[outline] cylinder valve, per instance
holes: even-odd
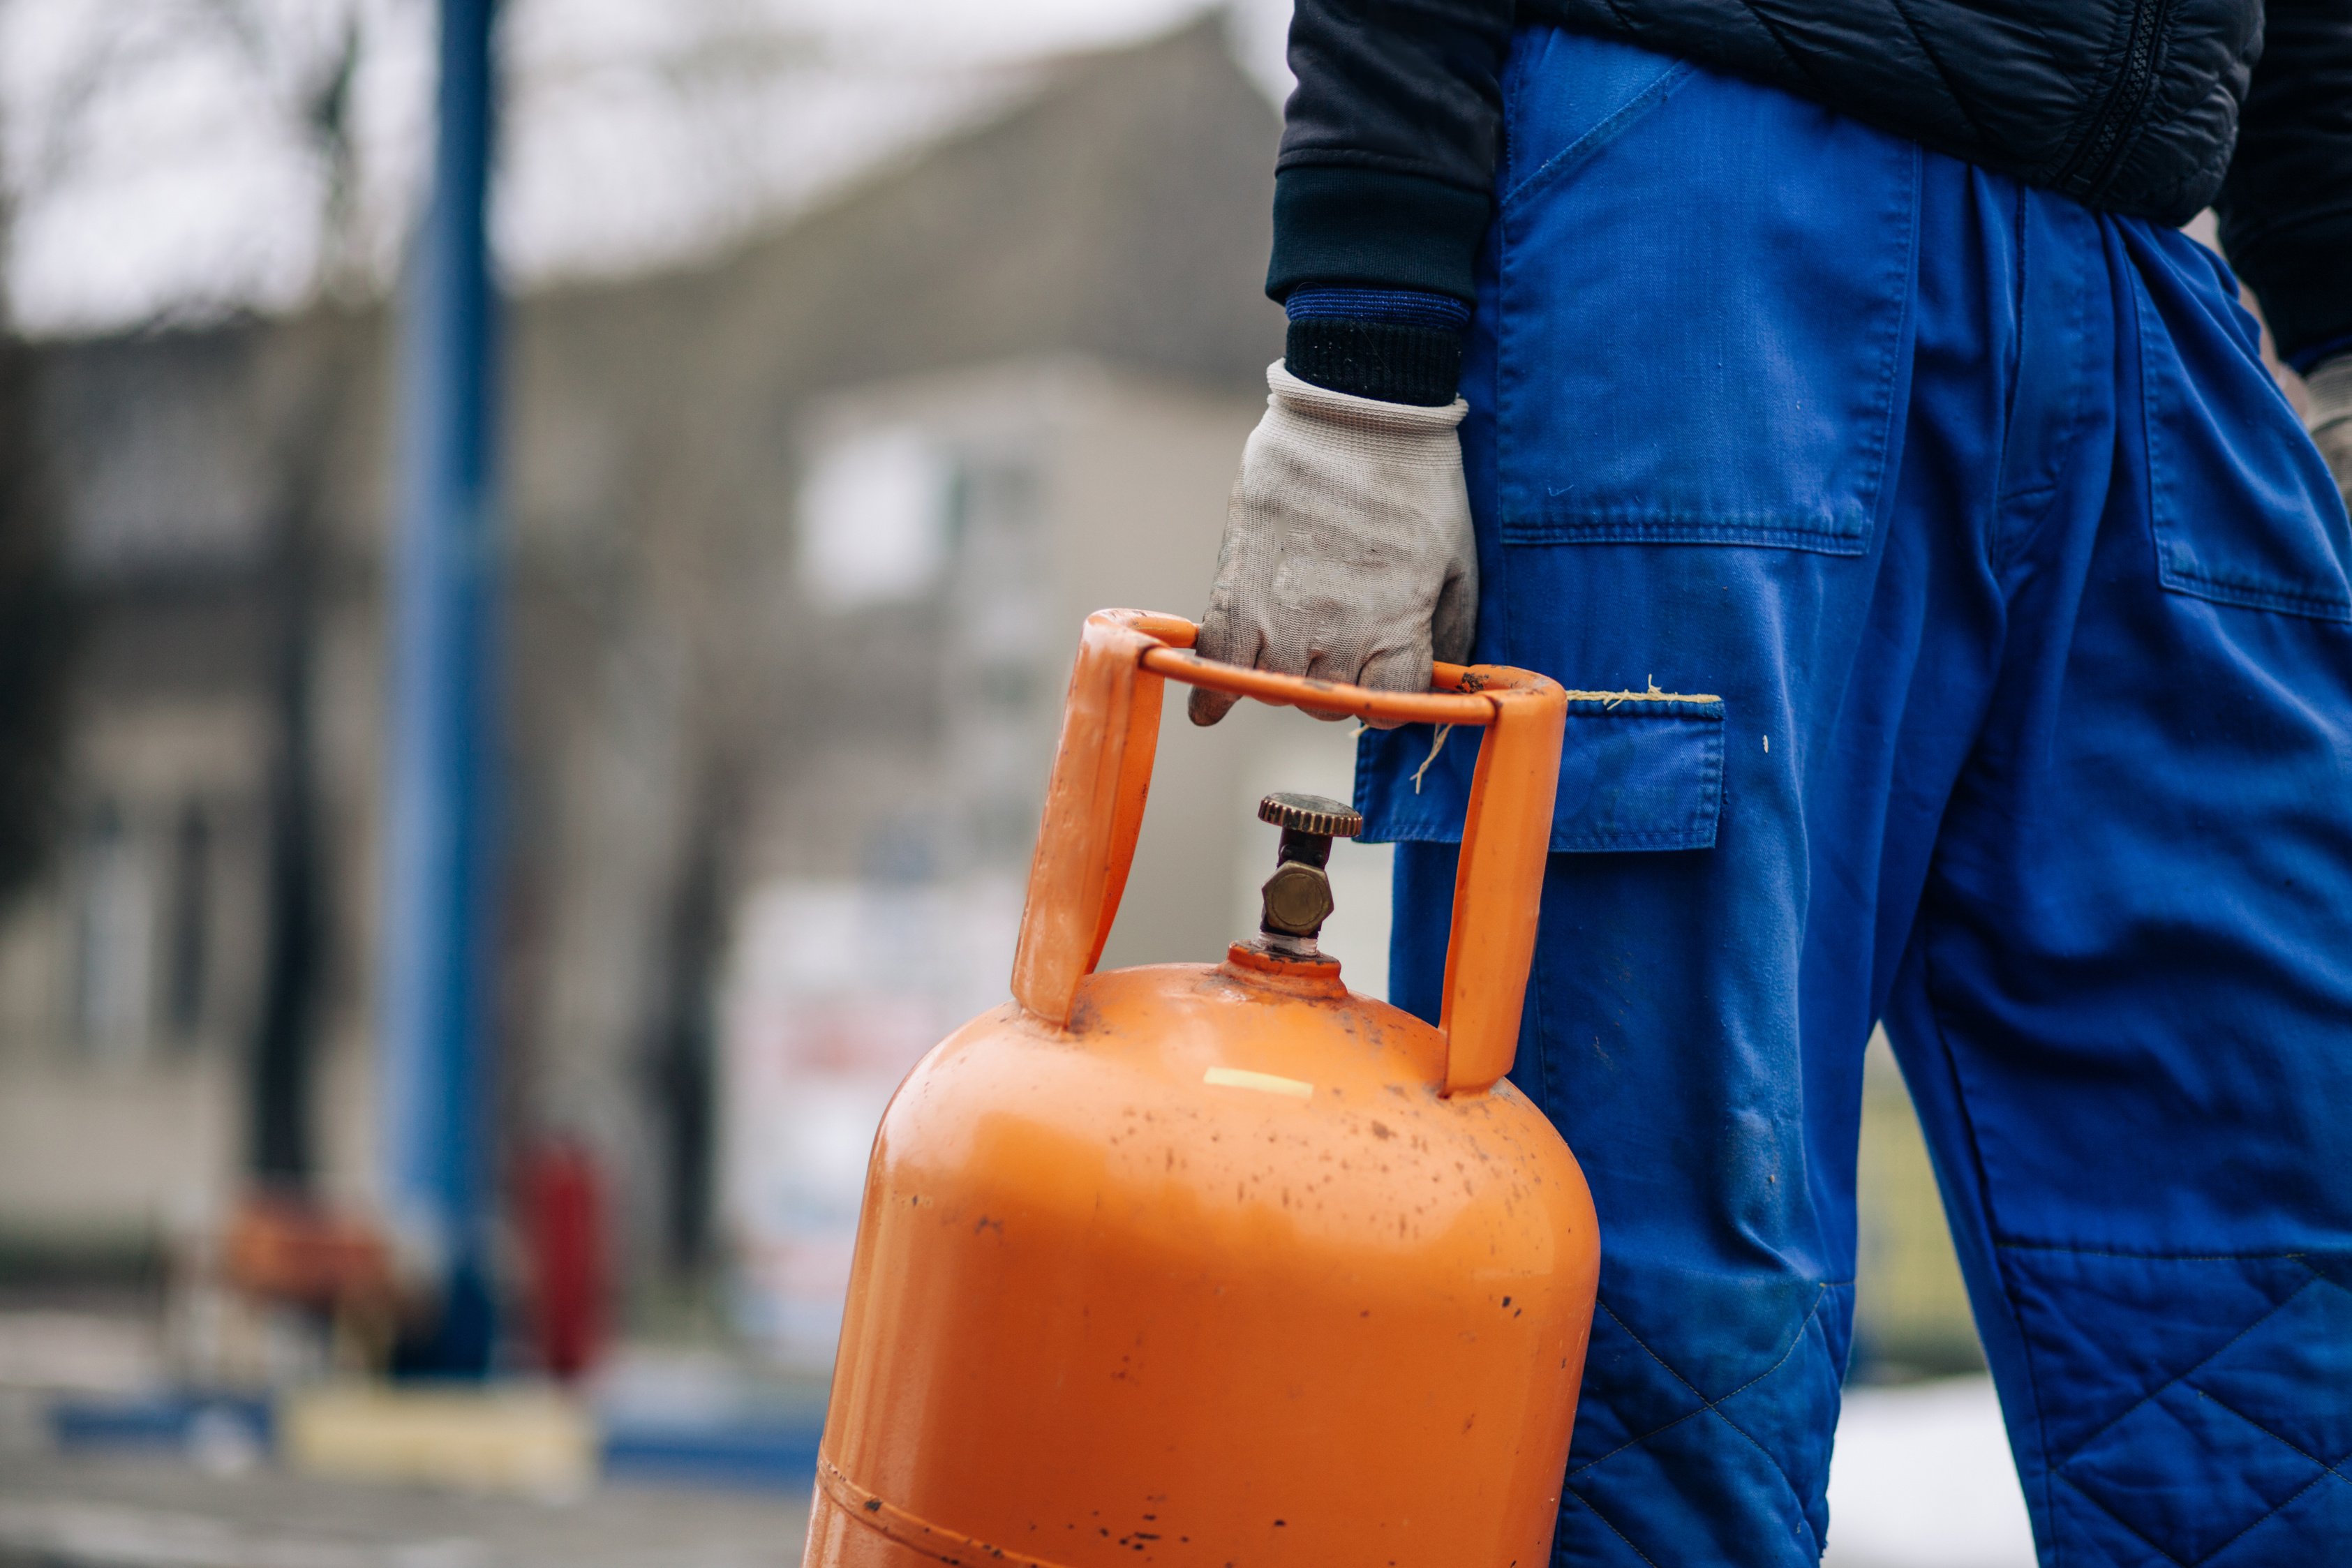
[[[1333,838],[1352,838],[1361,831],[1362,817],[1349,806],[1323,797],[1298,793],[1279,792],[1266,795],[1259,803],[1259,819],[1282,828],[1276,870],[1263,886],[1261,930],[1268,948],[1297,956],[1314,956],[1321,925],[1333,911],[1334,902],[1326,869]]]

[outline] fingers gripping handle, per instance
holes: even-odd
[[[1323,713],[1484,727],[1457,874],[1441,1026],[1449,1041],[1445,1092],[1481,1092],[1507,1072],[1513,1058],[1534,939],[1565,714],[1565,694],[1555,682],[1526,671],[1438,665],[1435,692],[1394,694],[1211,663],[1189,653],[1196,628],[1175,617],[1108,610],[1089,617],[1081,638],[1036,849],[1013,975],[1013,995],[1024,1009],[1060,1027],[1068,1027],[1080,982],[1099,960],[1130,869],[1150,782],[1166,678]]]

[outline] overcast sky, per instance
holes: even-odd
[[[390,275],[417,204],[428,122],[432,0],[0,0],[0,150],[17,207],[6,268],[11,311],[26,329],[52,333],[299,303],[333,269],[323,254],[324,168],[303,117],[355,24],[359,47],[350,100],[357,175],[341,277],[363,287]],[[1203,0],[508,0],[502,40],[508,104],[494,226],[501,267],[513,280],[646,267],[707,249],[1017,92],[1037,57],[1141,37],[1213,6]],[[1284,89],[1280,42],[1288,0],[1236,0],[1223,5],[1240,56],[1274,94]]]

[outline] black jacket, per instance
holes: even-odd
[[[1309,282],[1413,288],[1472,298],[1471,267],[1486,223],[1499,138],[1501,64],[1515,26],[1549,23],[1623,40],[1782,88],[1937,150],[2109,211],[2179,225],[2218,200],[2224,246],[2289,357],[2352,334],[2352,0],[2271,0],[2266,40],[2263,0],[1297,0],[1289,48],[1298,87],[1290,101],[1278,168],[1271,294]]]

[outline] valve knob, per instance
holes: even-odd
[[[1257,810],[1261,821],[1286,830],[1326,838],[1353,838],[1362,831],[1361,814],[1346,804],[1319,796],[1300,793],[1278,792],[1264,796]]]

